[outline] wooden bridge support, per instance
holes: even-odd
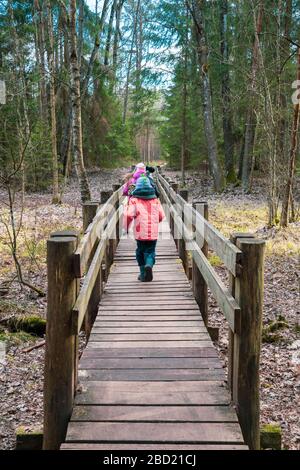
[[[240,423],[245,441],[251,449],[256,450],[260,449],[260,435],[259,424],[260,410],[259,387],[259,366],[261,343],[264,280],[264,257],[265,241],[257,239],[248,234],[234,234],[231,239],[243,253],[240,271],[231,283],[232,292],[241,309],[239,331],[232,334],[229,343],[229,378],[228,382],[231,389],[233,401],[236,405]]]
[[[193,291],[194,295],[199,307],[203,320],[206,326],[208,325],[208,291],[207,284],[203,276],[194,259],[192,261],[192,281]],[[208,219],[208,202],[193,201],[193,208],[199,212],[207,221]],[[203,228],[203,238],[196,230],[196,242],[202,247],[202,251],[206,258],[208,255],[208,244],[205,239],[204,226]]]
[[[48,450],[59,449],[61,442],[64,440],[68,422],[71,415],[76,383],[77,366],[76,362],[77,354],[77,341],[72,328],[72,311],[78,292],[78,282],[74,275],[73,264],[73,254],[77,246],[77,232],[55,232],[47,242],[47,250],[48,290],[47,299],[48,303],[47,314],[44,395],[44,434],[43,449]]]

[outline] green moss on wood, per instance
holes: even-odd
[[[25,316],[18,318],[13,318],[9,323],[9,327],[13,332],[17,332],[21,331],[32,334],[38,336],[44,336],[46,329],[46,322],[47,321],[36,315],[30,316]]]
[[[260,433],[261,447],[262,449],[266,449],[281,450],[282,438],[280,425],[278,423],[275,423],[271,424],[266,424],[262,426],[261,427]]]

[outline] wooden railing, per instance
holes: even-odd
[[[251,449],[260,449],[259,424],[259,360],[260,356],[263,298],[264,249],[265,241],[254,238],[252,234],[240,233],[232,234],[231,239],[227,239],[212,225],[208,221],[208,206],[206,202],[187,203],[188,195],[186,190],[178,191],[178,184],[164,178],[160,173],[156,171],[156,181],[170,226],[174,238],[187,275],[191,278],[194,294],[204,321],[208,327],[208,299],[207,290],[209,289],[228,322],[229,328],[228,371],[228,385],[230,389],[233,403],[235,404],[245,441]],[[229,287],[226,286],[210,263],[208,257],[208,250],[215,252],[222,261],[229,274]],[[189,275],[189,259],[192,259],[192,275]]]
[[[74,398],[77,386],[79,351],[78,347],[80,331],[84,329],[87,339],[90,333],[92,325],[96,316],[104,285],[107,280],[110,268],[119,239],[119,226],[122,209],[121,198],[122,190],[119,185],[114,185],[113,190],[102,192],[100,202],[88,202],[83,205],[83,236],[80,241],[78,235],[75,231],[56,232],[52,234],[47,242],[47,258],[48,294],[45,369],[44,398],[44,430],[43,449],[59,449],[60,445],[64,440],[69,420],[71,416]]]

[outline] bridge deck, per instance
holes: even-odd
[[[121,240],[116,255],[89,341],[80,361],[79,374],[82,390],[77,396],[63,449],[179,449],[246,449],[235,412],[230,405],[230,396],[224,384],[225,376],[222,366],[202,320],[189,283],[182,268],[173,239],[161,239],[158,243],[156,264],[153,283],[140,283],[137,279],[138,270],[134,256],[135,240]],[[169,230],[164,223],[163,238]]]

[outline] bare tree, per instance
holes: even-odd
[[[204,0],[192,0],[192,8],[187,0],[187,4],[192,14],[195,26],[196,36],[196,44],[202,84],[203,112],[205,130],[208,152],[208,156],[210,167],[214,182],[215,189],[220,192],[223,188],[224,181],[222,169],[219,162],[217,152],[217,145],[213,121],[213,114],[210,79],[209,77],[208,54],[209,50],[205,35],[203,14]]]
[[[255,110],[254,106],[257,88],[257,75],[259,64],[258,54],[259,52],[259,35],[262,31],[263,13],[263,2],[259,1],[259,7],[255,29],[255,36],[252,55],[252,67],[251,71],[250,84],[248,92],[249,98],[249,106],[246,121],[244,148],[242,163],[242,185],[247,192],[249,188],[249,181],[250,171],[253,155],[253,146],[255,138],[256,126]]]
[[[83,202],[91,199],[91,195],[87,176],[84,164],[82,138],[81,100],[80,83],[80,72],[78,64],[77,49],[76,18],[76,0],[70,0],[69,13],[69,19],[70,25],[69,29],[70,33],[70,63],[71,85],[72,115],[72,130],[73,146],[74,162],[80,185],[81,198]]]
[[[228,0],[221,0],[220,5],[220,40],[221,38],[220,46],[222,63],[221,89],[223,113],[223,126],[224,144],[225,164],[226,178],[228,182],[232,182],[236,180],[235,171],[234,142],[232,118],[231,99],[229,68],[229,57],[228,34]]]
[[[59,190],[59,175],[58,166],[57,143],[56,107],[55,78],[54,53],[54,43],[53,30],[52,11],[51,4],[50,0],[47,0],[47,15],[48,37],[47,52],[49,75],[50,75],[49,80],[49,104],[51,124],[51,133],[52,155],[52,168],[53,180],[52,199],[52,203],[57,204],[61,202]]]

